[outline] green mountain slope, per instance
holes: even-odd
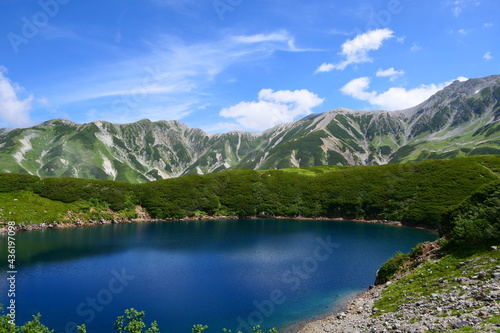
[[[376,166],[325,166],[302,169],[266,170],[259,171],[240,169],[154,181],[143,184],[70,178],[41,178],[29,175],[0,173],[0,222],[12,220],[18,223],[31,222],[41,223],[62,220],[73,222],[79,220],[100,219],[100,213],[113,216],[113,212],[118,212],[117,218],[134,216],[138,204],[152,216],[160,219],[227,215],[271,217],[276,216],[328,217],[378,219],[394,220],[435,227],[441,226],[443,233],[448,226],[441,224],[442,215],[452,207],[461,203],[473,193],[486,185],[498,191],[500,172],[500,156],[492,156],[479,156],[442,160],[429,160],[417,162]],[[482,199],[476,195],[476,201]]]
[[[130,124],[115,124],[99,121],[81,125],[62,119],[52,120],[31,128],[15,129],[5,132],[0,131],[0,172],[27,173],[44,177],[58,177],[65,176],[82,178],[142,182],[194,174],[203,174],[234,168],[263,169],[275,169],[329,165],[371,165],[475,155],[500,154],[500,75],[461,82],[457,81],[414,108],[395,112],[379,111],[366,112],[340,109],[320,114],[314,114],[297,121],[274,127],[261,133],[233,132],[222,134],[209,134],[197,129],[192,129],[177,121],[165,121],[153,122],[145,120]]]

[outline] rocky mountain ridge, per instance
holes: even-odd
[[[140,182],[192,174],[203,174],[233,168],[266,169],[328,165],[370,165],[438,158],[500,153],[500,75],[464,81],[456,81],[418,106],[402,111],[373,111],[369,112],[339,109],[319,114],[312,114],[300,120],[276,126],[261,133],[235,131],[222,134],[210,134],[198,129],[193,129],[178,121],[156,121],[143,120],[129,124],[114,124],[102,121],[80,124],[62,119],[51,120],[30,128],[0,131],[0,172],[28,173],[44,177],[65,176],[96,179],[107,179]]]

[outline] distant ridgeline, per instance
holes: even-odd
[[[313,114],[297,121],[277,126],[261,133],[233,132],[222,134],[208,134],[199,129],[192,129],[177,121],[165,121],[153,122],[145,120],[130,124],[115,124],[99,121],[81,125],[65,120],[52,120],[31,128],[0,131],[0,172],[25,173],[46,177],[75,177],[88,179],[115,180],[137,183],[186,175],[203,174],[237,168],[260,170],[327,165],[380,165],[390,163],[450,158],[477,155],[500,154],[500,75],[455,82],[419,105],[403,111],[377,111],[367,112],[339,109],[320,114]]]
[[[308,168],[258,171],[243,169],[228,170],[206,175],[194,175],[139,184],[111,181],[88,180],[72,178],[40,178],[36,176],[17,174],[0,173],[0,220],[20,223],[31,222],[73,221],[106,218],[135,218],[140,210],[138,204],[154,218],[182,218],[188,216],[211,216],[230,215],[271,217],[275,216],[332,217],[398,220],[448,230],[454,217],[465,214],[471,204],[463,201],[486,202],[485,195],[499,202],[500,182],[500,155],[493,155],[371,166],[325,166]],[[458,212],[450,209],[458,205]]]

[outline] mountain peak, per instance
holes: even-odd
[[[30,173],[45,177],[67,176],[85,178],[122,180],[132,182],[141,182],[184,175],[201,174],[233,168],[269,169],[326,165],[366,165],[485,154],[500,154],[498,139],[500,131],[500,75],[477,79],[471,79],[464,82],[456,81],[421,104],[406,110],[390,112],[381,110],[365,112],[341,108],[318,114],[311,114],[297,121],[279,125],[260,133],[237,131],[219,134],[209,134],[199,129],[194,129],[178,121],[152,121],[145,119],[129,124],[117,124],[101,121],[80,125],[64,119],[50,120],[32,128],[0,133],[0,171],[7,172]]]
[[[494,86],[500,84],[500,75],[492,75],[487,77],[482,78],[478,78],[463,80],[456,80],[451,84],[445,88],[440,92],[447,93],[453,92],[458,93],[470,96],[476,94],[478,90],[481,90],[485,88]],[[439,96],[439,93],[435,94]]]
[[[54,119],[43,122],[37,126],[46,126],[63,125],[73,126],[77,126],[81,125],[77,123],[66,119],[60,118],[56,118],[58,119]]]

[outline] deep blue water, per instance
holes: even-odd
[[[366,289],[374,280],[375,274],[380,265],[397,251],[409,252],[418,242],[436,239],[437,235],[428,231],[375,224],[335,221],[261,220],[237,220],[233,221],[201,221],[111,225],[72,229],[36,231],[17,234],[17,281],[16,286],[17,324],[21,324],[30,319],[32,314],[41,313],[43,323],[59,333],[74,332],[72,322],[79,324],[86,323],[89,333],[113,332],[116,317],[123,314],[125,309],[133,307],[146,313],[146,323],[157,320],[162,333],[189,333],[193,324],[207,324],[210,332],[221,332],[221,328],[241,329],[258,324],[265,328],[280,327],[332,311],[344,295]],[[1,268],[6,271],[5,234],[0,239],[2,243]],[[8,301],[5,279],[0,286],[0,304]]]

